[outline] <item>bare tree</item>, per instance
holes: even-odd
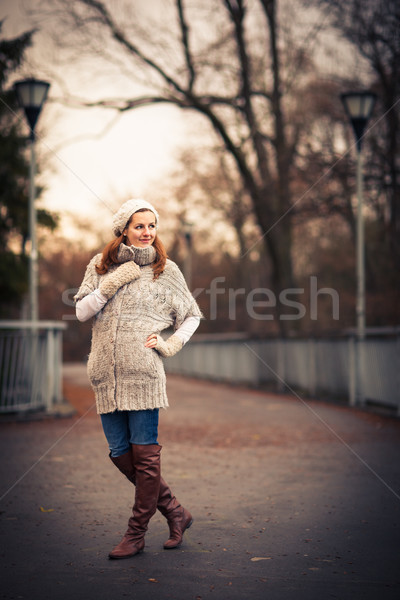
[[[370,147],[373,151],[367,166],[371,191],[375,191],[377,210],[381,206],[381,217],[386,223],[392,252],[397,258],[397,270],[400,265],[400,54],[400,8],[397,0],[317,0],[317,5],[329,8],[330,22],[341,35],[351,43],[369,67],[371,87],[378,93],[380,113],[384,116],[379,126],[370,133],[371,143]]]
[[[135,8],[131,3],[123,7],[99,0],[77,0],[73,3],[59,0],[50,4],[63,28],[63,42],[71,48],[87,48],[92,45],[98,56],[116,61],[121,74],[134,70],[136,79],[143,87],[144,93],[130,97],[101,99],[82,103],[88,106],[100,106],[123,112],[151,104],[168,103],[202,116],[216,135],[240,178],[246,194],[250,199],[271,266],[272,285],[277,291],[293,285],[292,256],[292,197],[291,182],[295,166],[296,149],[303,120],[294,116],[298,110],[295,92],[299,81],[303,85],[306,71],[310,66],[307,48],[300,40],[293,46],[282,48],[277,0],[224,0],[192,3],[184,0],[171,0],[161,3],[165,14],[156,20],[156,27],[150,26],[143,16],[134,14]],[[290,64],[285,62],[290,55]]]

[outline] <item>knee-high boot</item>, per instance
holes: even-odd
[[[144,538],[150,519],[156,511],[160,485],[160,458],[161,446],[155,444],[151,445],[132,445],[132,462],[134,470],[135,483],[136,487],[135,496],[135,500],[131,516],[128,523],[128,528],[121,542],[110,552],[109,557],[115,559],[129,558],[142,551],[145,545]]]
[[[181,544],[185,530],[189,528],[193,522],[193,518],[189,511],[182,506],[179,503],[164,480],[163,481],[164,487],[160,487],[160,492],[157,507],[167,520],[170,533],[169,539],[164,544],[164,549],[172,549],[176,548]]]
[[[113,463],[119,470],[122,474],[126,476],[129,481],[135,485],[135,470],[133,464],[132,451],[130,450],[122,455],[116,457],[112,457],[110,451],[109,458]]]
[[[184,532],[193,524],[193,518],[189,511],[181,506],[165,481],[161,476],[160,478],[160,488],[157,503],[157,508],[167,520],[170,532],[170,536],[164,545],[164,549],[172,549],[176,548],[181,544]],[[113,463],[127,478],[131,483],[135,484],[135,471],[132,460],[132,453],[129,451],[123,455],[116,457],[112,457],[110,453],[110,458]]]

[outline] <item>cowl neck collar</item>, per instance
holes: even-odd
[[[140,266],[144,266],[153,263],[156,257],[156,251],[153,245],[147,247],[141,248],[136,247],[132,245],[128,246],[123,243],[121,243],[119,247],[118,254],[118,263],[124,263],[132,260]]]

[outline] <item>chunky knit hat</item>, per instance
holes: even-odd
[[[112,227],[112,231],[117,238],[120,234],[121,235],[131,215],[141,209],[145,209],[149,210],[153,212],[156,218],[156,224],[160,223],[159,222],[159,216],[157,211],[150,203],[145,200],[141,199],[130,199],[123,204],[115,214],[113,218]]]

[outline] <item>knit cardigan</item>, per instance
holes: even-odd
[[[195,316],[201,317],[201,311],[189,290],[181,272],[176,264],[168,258],[164,270],[157,279],[153,278],[152,264],[155,258],[155,251],[153,247],[143,248],[129,247],[122,243],[119,249],[118,258],[119,264],[110,266],[109,272],[119,268],[120,264],[133,259],[140,267],[140,277],[121,287],[94,318],[91,347],[87,368],[89,378],[96,397],[97,412],[101,414],[126,410],[141,410],[169,407],[166,391],[166,378],[162,359],[156,350],[144,347],[147,337],[152,333],[158,334],[171,326],[177,329],[188,317]],[[75,297],[78,301],[98,288],[102,277],[108,275],[99,275],[94,267],[100,263],[101,254],[97,254],[88,264],[83,281]]]

